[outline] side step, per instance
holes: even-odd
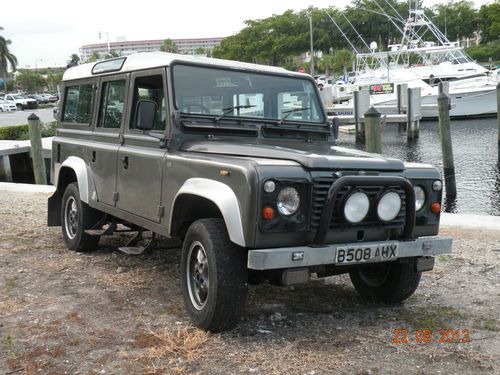
[[[139,242],[143,241],[143,230],[139,230],[137,234],[128,242],[126,246],[121,247],[117,248],[124,253],[130,255],[139,255],[149,250],[155,246],[157,238],[155,233],[153,233],[150,241],[143,246],[138,246]]]

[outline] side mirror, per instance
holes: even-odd
[[[136,119],[136,128],[141,130],[148,131],[153,129],[157,106],[156,102],[149,100],[139,100],[137,104]]]

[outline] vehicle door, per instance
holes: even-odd
[[[153,137],[136,128],[136,113],[138,100],[153,100],[157,105],[155,124],[151,133],[159,137],[165,136],[168,119],[166,108],[166,86],[165,69],[155,69],[142,72],[136,72],[131,75],[131,82],[129,96],[132,104],[129,106],[128,125],[125,129],[123,143],[118,152],[118,160],[117,187],[118,197],[117,208],[156,222],[160,221],[163,211],[161,203],[162,173],[163,158],[166,152],[165,148],[161,148],[159,139]]]
[[[89,158],[94,180],[98,201],[107,205],[114,206],[118,196],[116,192],[116,177],[117,169],[118,151],[122,138],[121,130],[124,123],[124,111],[128,94],[128,74],[122,74],[106,77],[102,77],[99,87],[99,96],[98,117],[93,134],[93,142],[89,151],[90,153]]]

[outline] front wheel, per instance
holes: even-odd
[[[374,264],[364,266],[350,272],[350,278],[356,290],[363,298],[374,301],[390,303],[400,302],[406,299],[412,295],[418,287],[422,273],[417,271],[415,258],[401,260]]]
[[[82,252],[95,250],[99,240],[99,236],[92,236],[86,233],[85,230],[92,229],[99,220],[102,215],[100,212],[90,207],[80,200],[79,192],[77,183],[70,183],[67,187],[64,193],[61,206],[61,219],[63,236],[67,247],[71,250]]]
[[[247,279],[246,256],[245,250],[230,241],[224,221],[220,219],[202,219],[196,221],[189,227],[184,240],[181,264],[181,285],[186,309],[193,323],[203,329],[215,332],[232,329],[237,324],[245,304],[247,293]]]

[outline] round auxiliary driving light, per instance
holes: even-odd
[[[275,186],[276,188],[275,182],[271,180],[269,180],[264,183],[264,191],[268,193],[271,193],[275,191]]]
[[[365,218],[368,213],[369,209],[369,200],[366,194],[362,192],[358,191],[350,195],[346,201],[344,205],[344,216],[349,222],[354,223],[359,223]]]
[[[426,195],[425,192],[422,187],[418,186],[416,186],[415,188],[414,186],[415,196],[415,205],[416,211],[419,211],[424,205],[426,199]]]
[[[288,187],[281,190],[278,195],[277,202],[277,206],[278,210],[281,214],[285,216],[289,216],[296,213],[299,208],[300,204],[300,196],[297,190],[291,187]]]
[[[432,184],[432,188],[434,191],[438,191],[442,190],[442,181],[438,180],[435,180]]]
[[[388,222],[396,218],[400,211],[402,205],[400,195],[393,191],[385,193],[379,201],[377,208],[377,214],[380,220],[385,221],[383,222]]]

